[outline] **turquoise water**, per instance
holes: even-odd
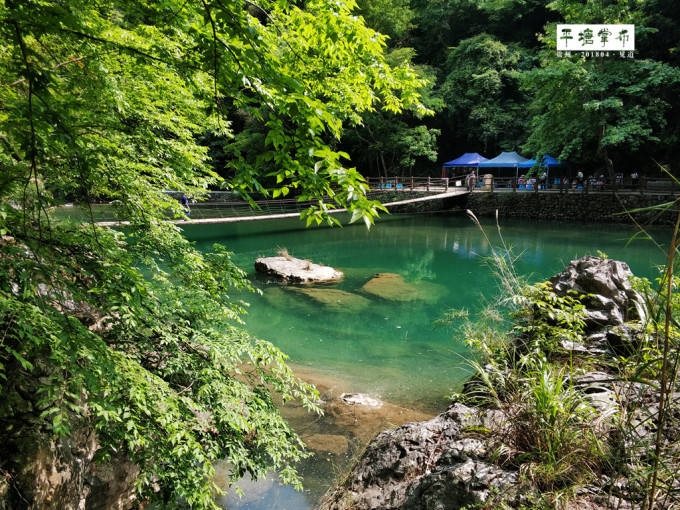
[[[364,227],[300,229],[297,221],[191,226],[185,234],[205,251],[215,243],[222,243],[235,253],[234,259],[250,276],[264,294],[243,296],[251,305],[246,319],[248,331],[270,341],[287,353],[293,365],[340,382],[344,390],[365,393],[391,403],[433,414],[445,408],[447,396],[458,389],[470,372],[466,361],[470,355],[464,344],[447,330],[433,328],[433,323],[452,307],[477,310],[497,293],[496,282],[482,259],[490,254],[490,246],[473,223],[465,216],[395,216],[367,231]],[[627,261],[637,275],[655,277],[654,266],[663,262],[663,254],[646,241],[635,241],[625,246],[635,231],[627,227],[503,221],[503,237],[520,257],[516,265],[517,271],[533,282],[557,273],[572,259],[601,250],[610,257]],[[327,287],[357,294],[366,299],[357,310],[322,305],[305,296],[269,283],[254,273],[253,262],[258,256],[274,256],[278,248],[286,248],[291,255],[338,268],[346,274],[341,282]],[[245,500],[229,497],[221,501],[229,509],[310,509],[331,481],[331,473],[318,458],[301,467],[315,489],[310,493],[296,494],[272,481],[248,485],[252,498]],[[362,292],[361,287],[377,273],[397,273],[410,283],[428,282],[429,292],[425,299],[408,302],[387,301]],[[492,240],[496,241],[495,226],[489,223],[487,229]],[[654,233],[661,238],[668,235],[663,229]],[[342,466],[342,459],[336,459],[336,465]]]

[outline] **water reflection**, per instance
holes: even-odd
[[[269,473],[266,478],[254,481],[248,476],[241,480],[238,484],[244,494],[239,496],[234,489],[225,495],[217,497],[216,503],[225,510],[296,510],[313,508],[306,493],[297,491],[292,487],[281,483],[275,474]]]
[[[249,331],[272,342],[289,355],[299,374],[332,388],[331,397],[342,391],[361,392],[412,412],[434,413],[446,407],[447,397],[470,375],[466,345],[446,331],[431,326],[448,308],[466,308],[474,312],[486,298],[497,293],[497,284],[481,259],[491,254],[491,246],[473,223],[465,217],[418,217],[381,222],[370,231],[360,228],[294,230],[295,222],[283,222],[283,228],[241,225],[204,226],[187,229],[187,235],[197,240],[197,247],[207,249],[219,241],[235,252],[234,260],[249,272],[257,286],[263,289],[263,296],[241,296],[252,304],[246,319]],[[623,227],[504,221],[502,230],[504,239],[520,257],[516,264],[517,272],[532,281],[544,279],[562,269],[569,260],[602,250],[612,258],[626,260],[637,275],[655,277],[654,265],[663,262],[663,254],[642,241],[625,247],[634,230]],[[320,453],[300,466],[308,492],[296,493],[289,487],[281,487],[273,475],[259,482],[244,480],[245,499],[230,493],[219,502],[228,509],[310,510],[361,445],[386,424],[378,423],[375,430],[356,428],[367,419],[355,420],[316,421],[303,414],[292,416],[294,426],[303,435],[343,435],[349,443],[347,454]],[[321,303],[302,293],[293,292],[257,278],[252,269],[255,257],[274,254],[277,247],[285,247],[295,256],[331,265],[344,271],[345,279],[329,288],[340,290],[363,304],[355,310],[345,304]],[[362,287],[378,273],[399,274],[407,284],[431,285],[431,295],[409,301],[390,300],[366,293]],[[486,228],[492,243],[499,241],[494,222],[488,222]],[[667,228],[656,231],[658,238],[668,237]]]

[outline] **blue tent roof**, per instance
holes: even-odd
[[[544,168],[549,168],[555,166],[559,166],[563,165],[563,163],[549,155],[543,155],[543,162],[540,166]],[[536,163],[536,159],[530,159],[520,164],[516,165],[521,168],[529,168],[533,167]]]
[[[515,152],[503,152],[494,158],[488,160],[484,162],[479,164],[479,167],[489,168],[508,167],[518,167],[522,163],[523,163],[529,160],[521,156]]]
[[[477,153],[466,153],[459,157],[443,164],[443,167],[475,167],[482,163],[489,160]]]

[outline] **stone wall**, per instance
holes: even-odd
[[[478,192],[466,196],[458,202],[458,206],[469,209],[479,216],[495,215],[497,209],[500,217],[510,217],[549,220],[576,221],[604,223],[631,223],[631,219],[623,212],[671,202],[677,198],[669,194],[633,194],[591,193],[573,192],[561,194],[557,193],[511,192]],[[677,206],[666,212],[652,211],[632,213],[633,217],[640,223],[673,224],[677,214]]]

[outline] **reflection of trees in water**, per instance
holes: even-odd
[[[477,257],[485,257],[490,255],[492,246],[477,230],[461,229],[446,233],[443,239],[442,246],[443,251],[450,251],[464,258],[471,259]],[[520,256],[522,262],[533,264],[541,264],[544,258],[545,242],[538,234],[527,236],[531,229],[527,227],[527,232],[519,232],[515,229],[508,231],[503,231],[506,243],[511,247],[513,254]],[[493,245],[497,239],[496,226],[486,225],[486,230]]]
[[[425,280],[435,280],[436,274],[433,269],[434,255],[434,249],[428,249],[423,255],[406,265],[406,270],[405,275],[407,279],[412,281]],[[412,255],[409,259],[413,258]]]

